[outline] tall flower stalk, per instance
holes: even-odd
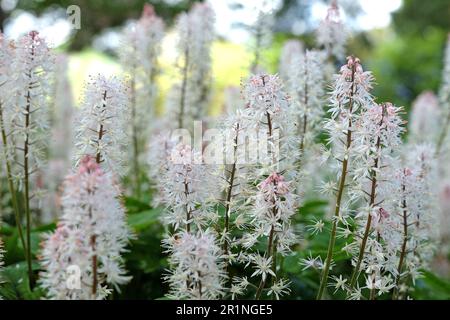
[[[329,136],[329,143],[331,144],[335,159],[340,165],[338,176],[339,181],[337,188],[335,208],[332,220],[332,226],[326,259],[323,268],[319,290],[317,295],[317,299],[321,299],[327,286],[329,269],[332,263],[338,224],[343,218],[341,213],[341,209],[345,204],[343,203],[346,185],[347,177],[349,173],[352,159],[355,153],[355,149],[353,145],[353,133],[355,129],[355,124],[358,120],[360,113],[366,109],[368,105],[372,103],[372,98],[369,91],[372,87],[372,76],[370,72],[364,71],[358,58],[351,56],[347,58],[347,64],[341,67],[340,73],[334,77],[334,81],[333,90],[331,94],[331,107],[329,111],[331,115],[331,119],[326,122],[325,128],[328,132]]]
[[[181,80],[172,87],[169,100],[168,110],[170,113],[169,117],[174,117],[173,121],[176,123],[176,128],[189,128],[191,122],[200,118],[206,115],[210,96],[211,68],[211,56],[210,52],[212,43],[214,39],[214,12],[208,4],[204,3],[196,3],[188,13],[183,13],[178,19],[176,28],[178,33],[178,41],[177,45],[178,57],[178,67]]]
[[[104,299],[112,290],[105,284],[112,284],[118,291],[119,285],[127,283],[130,279],[125,273],[122,256],[131,234],[126,224],[126,218],[124,209],[119,200],[119,189],[111,174],[105,173],[95,159],[90,156],[85,156],[80,162],[76,172],[66,178],[63,199],[63,214],[54,233],[48,235],[43,245],[41,256],[41,263],[43,270],[40,281],[43,288],[47,289],[47,297],[54,299]]]
[[[358,248],[353,261],[354,267],[349,285],[351,291],[356,285],[362,268],[371,275],[370,280],[374,283],[383,282],[378,278],[382,268],[378,262],[374,263],[377,259],[376,255],[365,260],[365,255],[376,252],[381,245],[381,232],[375,227],[386,219],[386,211],[382,206],[385,196],[382,192],[388,189],[386,184],[395,161],[390,156],[401,143],[400,137],[403,122],[400,117],[401,109],[394,106],[390,103],[385,103],[380,105],[374,104],[362,115],[358,130],[355,135],[355,140],[361,144],[361,153],[356,157],[354,179],[360,184],[352,192],[355,198],[362,198],[365,202],[364,206],[360,208],[355,218],[357,228],[354,239]],[[377,285],[370,286],[372,300],[377,289]]]
[[[186,144],[180,143],[173,147],[167,159],[168,163],[162,178],[165,182],[162,191],[162,199],[167,208],[163,220],[170,226],[172,230],[163,241],[163,246],[170,255],[169,260],[170,270],[164,278],[170,285],[170,291],[169,296],[179,299],[216,299],[222,297],[224,293],[223,285],[226,279],[225,266],[222,257],[222,251],[216,240],[216,235],[209,227],[211,223],[217,220],[215,213],[209,210],[207,200],[213,188],[207,183],[209,174],[207,168],[202,162],[201,155],[193,150]]]
[[[294,214],[298,199],[291,191],[290,183],[287,179],[290,175],[289,161],[283,161],[288,152],[292,147],[288,134],[290,131],[288,118],[290,114],[289,99],[283,91],[280,79],[276,75],[259,74],[253,76],[242,86],[247,106],[244,110],[248,128],[255,128],[258,132],[257,138],[267,143],[267,153],[258,146],[260,169],[249,173],[249,179],[258,185],[252,198],[254,207],[248,215],[250,228],[241,240],[242,246],[246,249],[250,249],[261,240],[266,239],[266,249],[263,254],[257,252],[247,254],[248,264],[253,264],[255,271],[252,276],[262,276],[256,291],[255,298],[260,299],[265,288],[269,277],[273,280],[268,292],[278,297],[288,291],[288,283],[283,279],[277,276],[277,255],[286,255],[290,250],[290,246],[296,241],[296,237],[291,227],[291,218]]]
[[[316,33],[316,41],[319,47],[321,47],[324,49],[329,60],[333,57],[339,60],[344,58],[345,50],[345,46],[347,39],[348,35],[343,24],[341,20],[339,8],[336,0],[332,0],[328,9],[327,14],[325,18],[320,24],[318,29]]]
[[[90,80],[87,84],[84,98],[80,112],[78,116],[78,124],[76,132],[75,157],[76,166],[87,154],[95,158],[97,163],[101,165],[102,169],[106,172],[111,172],[117,175],[123,175],[124,150],[128,142],[128,138],[126,132],[127,122],[129,118],[129,97],[125,86],[122,81],[116,78],[106,78],[102,75],[98,75]]]
[[[17,191],[14,185],[14,180],[11,161],[14,156],[12,148],[14,147],[9,143],[8,138],[11,138],[7,125],[7,120],[9,119],[6,108],[8,101],[7,97],[10,83],[8,78],[9,78],[11,70],[8,63],[12,59],[13,51],[13,47],[9,45],[8,41],[4,39],[2,34],[0,34],[0,93],[0,125],[2,144],[2,148],[6,171],[6,178],[8,182],[8,189],[11,195],[11,200],[13,208],[17,230],[24,252],[26,261],[28,258],[25,239],[23,233],[19,207],[17,197]]]
[[[164,33],[164,23],[155,13],[152,5],[146,4],[141,17],[138,21],[131,24],[124,30],[123,37],[124,46],[120,46],[120,50],[119,54],[123,65],[130,79],[130,97],[131,117],[130,122],[131,126],[130,130],[134,183],[134,193],[139,197],[141,192],[140,175],[140,163],[142,152],[140,145],[147,145],[147,137],[151,131],[147,129],[152,119],[156,115],[155,108],[157,89],[155,78],[158,72],[158,57],[161,51],[161,43]]]
[[[11,85],[14,93],[13,97],[11,115],[11,128],[15,147],[18,171],[17,175],[23,189],[23,199],[26,222],[26,246],[28,269],[31,287],[34,283],[34,277],[32,269],[31,238],[32,216],[30,204],[32,198],[38,197],[38,193],[33,192],[32,181],[32,175],[42,168],[44,161],[44,151],[46,147],[48,127],[47,125],[49,109],[48,93],[49,89],[47,85],[49,76],[53,65],[53,59],[45,40],[41,38],[37,31],[32,31],[17,42],[12,62]]]

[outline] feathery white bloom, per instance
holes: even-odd
[[[348,36],[346,29],[341,20],[339,9],[337,5],[337,1],[333,0],[328,8],[326,17],[320,24],[316,34],[316,41],[318,45],[324,48],[328,56],[334,56],[339,60],[344,58],[345,50],[345,46]]]
[[[202,162],[201,155],[185,144],[179,143],[171,150],[167,160],[167,168],[160,179],[162,188],[161,192],[163,204],[167,205],[167,211],[164,217],[164,221],[172,226],[176,229],[181,228],[190,231],[192,225],[196,225],[199,229],[212,219],[213,213],[209,212],[204,204],[211,193],[210,182],[208,171]]]
[[[126,218],[124,210],[120,202],[118,187],[109,174],[104,172],[91,156],[86,156],[80,162],[76,173],[67,177],[62,201],[63,211],[57,230],[46,238],[41,255],[41,264],[44,270],[41,275],[41,284],[47,291],[47,297],[54,299],[104,299],[110,291],[106,284],[114,285],[117,290],[119,285],[129,282],[130,277],[125,276],[122,254],[131,235],[126,223]],[[78,285],[70,286],[70,271],[72,267],[79,271],[80,278],[75,280]]]
[[[207,230],[203,232],[199,231],[194,234],[184,231],[179,232],[164,241],[164,245],[167,249],[166,252],[170,253],[169,264],[171,268],[169,274],[164,278],[170,284],[170,291],[169,296],[175,299],[217,299],[223,297],[224,293],[224,286],[226,278],[223,261],[221,257],[221,251],[212,232]]]
[[[357,129],[354,136],[355,144],[361,144],[361,152],[355,156],[353,177],[355,184],[350,191],[355,200],[361,200],[365,203],[359,208],[355,217],[357,228],[355,232],[355,240],[358,244],[359,248],[353,260],[354,270],[351,286],[355,286],[360,270],[362,270],[371,275],[370,280],[384,281],[380,274],[384,270],[385,256],[384,248],[380,240],[386,221],[389,217],[389,212],[380,206],[392,195],[389,183],[393,183],[392,173],[396,162],[391,155],[401,144],[400,136],[403,130],[402,126],[404,122],[400,117],[401,109],[394,106],[390,103],[374,104],[363,113],[357,125]],[[381,289],[372,285],[369,289]]]
[[[161,44],[164,33],[164,24],[161,18],[157,17],[151,4],[145,4],[142,15],[140,19],[129,24],[123,32],[122,39],[123,45],[119,47],[119,54],[121,62],[129,79],[130,89],[130,120],[128,124],[129,135],[132,141],[129,146],[130,156],[133,162],[130,167],[133,171],[135,182],[135,193],[138,195],[140,191],[139,171],[143,150],[142,146],[146,146],[148,138],[151,132],[156,114],[155,106],[157,95],[157,87],[155,78],[159,72],[158,57],[161,52]]]
[[[278,300],[283,296],[289,294],[291,291],[289,287],[290,283],[290,282],[284,279],[280,279],[272,285],[267,293],[267,296],[271,296],[274,295],[276,299],[277,300]]]
[[[122,167],[125,160],[123,150],[127,144],[126,128],[129,117],[129,100],[126,88],[122,82],[115,78],[108,79],[101,75],[91,79],[87,84],[84,98],[80,112],[78,116],[78,125],[76,133],[76,151],[75,160],[77,164],[83,159],[85,155],[90,155],[96,158],[97,162],[101,163],[103,169],[107,172],[112,172],[117,175],[123,175],[124,171]]]
[[[341,67],[339,74],[335,75],[330,99],[331,105],[329,112],[331,116],[325,123],[324,127],[329,136],[328,142],[331,146],[331,153],[334,158],[332,165],[332,170],[335,171],[337,179],[336,203],[332,220],[332,230],[336,230],[340,223],[347,225],[349,218],[349,209],[350,205],[354,200],[351,195],[347,196],[347,189],[351,181],[352,171],[352,165],[355,157],[365,145],[359,144],[355,144],[353,136],[362,113],[366,111],[373,102],[372,96],[369,91],[372,87],[373,78],[370,72],[364,71],[358,58],[349,55],[346,64]],[[319,300],[322,296],[328,283],[328,274],[330,266],[333,261],[333,253],[336,234],[331,233],[328,253],[325,261],[318,297]]]
[[[169,117],[173,119],[177,128],[190,128],[192,121],[201,118],[207,114],[208,103],[210,99],[211,67],[211,55],[210,50],[212,42],[214,39],[214,25],[215,19],[214,12],[208,3],[196,3],[188,13],[182,13],[178,19],[176,27],[178,35],[177,44],[178,56],[178,63],[180,63],[180,81],[173,86],[170,92],[168,103],[168,109]]]
[[[2,132],[2,137],[0,147],[1,152],[0,159],[7,161],[12,162],[14,157],[15,147],[12,143],[7,143],[10,139],[11,123],[10,119],[12,110],[11,104],[7,104],[10,100],[11,88],[11,60],[13,59],[14,49],[13,45],[0,32],[0,128]]]
[[[11,124],[10,130],[12,135],[9,141],[16,149],[16,160],[18,164],[15,174],[20,184],[24,182],[24,187],[36,191],[34,187],[30,187],[28,180],[33,173],[41,170],[45,162],[45,155],[48,138],[48,121],[50,109],[49,104],[49,97],[50,89],[48,85],[54,63],[52,55],[44,39],[39,36],[38,32],[33,31],[14,42],[13,58],[11,62],[11,69],[8,86],[10,90],[5,103],[10,112],[6,112],[9,118],[4,120]]]
[[[271,174],[274,170],[279,171],[283,170],[288,171],[284,174],[290,178],[294,175],[293,164],[298,158],[299,153],[297,139],[295,135],[295,122],[291,121],[290,114],[289,96],[283,90],[283,86],[280,79],[277,75],[260,74],[258,75],[252,75],[249,80],[242,84],[243,95],[246,102],[246,108],[242,110],[245,121],[245,126],[250,130],[256,130],[257,134],[255,135],[256,141],[251,145],[257,148],[258,160],[262,167],[262,171],[266,174]]]
[[[317,126],[322,119],[324,113],[323,109],[324,87],[325,76],[323,72],[324,57],[322,52],[313,50],[313,51],[307,50],[305,53],[294,58],[291,67],[291,73],[288,82],[288,88],[292,88],[290,92],[293,97],[294,103],[292,104],[293,114],[297,119],[297,130],[300,140],[299,145],[302,152],[305,147],[313,142],[318,132]]]
[[[419,95],[413,103],[412,112],[410,116],[409,129],[409,134],[408,138],[410,142],[421,143],[428,142],[432,143],[436,140],[440,121],[440,114],[438,98],[430,91],[425,91]]]

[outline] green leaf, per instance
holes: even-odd
[[[131,227],[137,232],[139,232],[146,229],[152,225],[158,222],[158,219],[162,210],[161,208],[155,208],[157,209],[153,209],[133,214],[128,215],[128,222]]]
[[[43,291],[37,286],[34,291],[30,290],[28,275],[27,266],[25,262],[21,262],[19,263],[13,264],[3,268],[2,273],[2,279],[3,283],[0,287],[0,296],[6,299],[26,299],[31,300],[38,299],[43,296]],[[39,267],[37,263],[33,263],[33,269],[38,269]]]

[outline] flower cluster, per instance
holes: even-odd
[[[175,230],[181,228],[189,231],[192,224],[201,229],[209,220],[211,213],[202,205],[208,196],[212,192],[208,183],[208,172],[205,165],[202,165],[201,155],[195,151],[188,145],[180,143],[171,149],[170,153],[167,159],[167,168],[162,177],[164,181],[162,185],[162,202],[168,207],[168,212],[165,218],[165,222],[173,226]]]
[[[43,270],[40,280],[43,288],[47,289],[47,297],[54,299],[104,299],[110,292],[107,283],[116,287],[129,281],[130,277],[126,276],[121,255],[124,251],[131,234],[126,224],[126,218],[124,210],[120,202],[118,186],[113,180],[111,174],[105,173],[93,157],[86,156],[81,159],[76,173],[67,177],[64,186],[64,193],[62,201],[63,213],[59,221],[56,231],[48,236],[43,245],[41,256],[41,263]]]
[[[345,52],[345,44],[347,40],[348,35],[346,31],[344,26],[341,21],[339,9],[337,5],[337,1],[333,0],[330,5],[327,12],[325,19],[321,22],[317,31],[316,38],[317,44],[325,49],[328,57],[334,56],[338,59],[343,59]]]
[[[122,82],[114,77],[109,79],[99,75],[87,83],[84,99],[78,118],[78,125],[76,131],[76,145],[75,160],[77,165],[83,159],[85,155],[90,155],[96,158],[97,162],[101,163],[103,170],[119,175],[124,174],[122,167],[124,159],[124,149],[128,143],[127,138],[126,129],[129,116],[129,99],[126,88]]]
[[[304,150],[305,146],[311,144],[318,132],[317,126],[323,118],[323,112],[324,82],[325,79],[322,67],[324,63],[324,57],[322,52],[313,50],[311,51],[307,50],[305,53],[297,56],[293,59],[290,76],[288,80],[288,87],[291,88],[291,94],[295,97],[293,107],[294,111],[297,115],[297,121],[298,131],[297,136],[300,137],[300,150]]]
[[[161,44],[164,33],[164,24],[161,18],[157,17],[152,6],[146,3],[141,18],[137,21],[132,23],[126,27],[123,33],[123,46],[120,46],[119,57],[127,75],[128,75],[130,84],[130,120],[128,124],[129,135],[132,141],[129,148],[130,152],[130,156],[133,161],[134,185],[134,189],[139,197],[140,190],[139,171],[141,167],[141,157],[143,153],[142,146],[147,145],[148,136],[150,135],[152,120],[156,115],[156,108],[157,88],[155,79],[159,71],[158,60],[161,50]]]
[[[334,246],[336,239],[336,233],[340,222],[345,222],[350,215],[349,208],[352,201],[352,197],[345,197],[347,184],[352,180],[346,178],[351,175],[352,165],[354,158],[365,146],[360,143],[355,143],[354,134],[362,114],[373,104],[373,100],[370,91],[372,87],[373,78],[370,72],[364,71],[358,58],[351,56],[347,58],[347,63],[341,67],[339,74],[335,75],[330,99],[331,105],[329,112],[331,116],[325,123],[324,127],[329,136],[328,140],[334,160],[330,167],[336,171],[338,182],[325,183],[322,187],[323,192],[335,195],[336,199],[336,204],[333,215],[332,230],[330,237],[329,249],[322,274],[321,283],[318,295],[319,300],[322,297],[328,280],[328,273],[333,261]]]
[[[354,241],[345,247],[345,251],[353,255],[352,262],[354,269],[350,283],[350,293],[361,293],[358,288],[354,291],[361,269],[367,274],[371,282],[367,285],[368,289],[374,290],[378,289],[380,294],[384,293],[382,289],[391,285],[390,278],[383,278],[379,275],[384,267],[384,252],[381,240],[381,234],[384,224],[389,217],[389,212],[383,207],[391,195],[389,184],[392,184],[392,172],[395,168],[396,160],[391,154],[401,145],[400,135],[403,129],[403,121],[400,116],[401,110],[388,102],[380,105],[374,104],[363,113],[354,136],[355,142],[361,144],[360,152],[355,158],[353,172],[353,179],[355,183],[349,191],[352,200],[362,203],[354,218],[356,226],[353,236]],[[350,226],[344,219],[343,237],[351,235]],[[376,283],[382,283],[385,287],[377,288]]]
[[[189,13],[183,13],[178,19],[176,28],[178,33],[178,59],[181,79],[179,83],[175,84],[171,91],[171,97],[168,101],[168,111],[171,116],[175,117],[174,121],[177,125],[177,128],[189,127],[192,121],[206,115],[208,106],[210,92],[211,72],[211,59],[210,50],[212,42],[214,39],[214,23],[215,19],[214,12],[208,4],[204,3],[196,3]]]
[[[169,263],[171,267],[170,273],[164,278],[169,282],[171,290],[169,296],[175,299],[217,299],[223,297],[226,278],[223,261],[221,258],[221,250],[217,244],[215,235],[208,230],[192,233],[185,231],[177,233],[163,242],[167,248],[166,252],[170,254]]]
[[[9,94],[10,99],[4,103],[9,110],[6,122],[11,124],[11,137],[10,142],[16,147],[16,157],[20,159],[15,174],[17,180],[23,183],[27,188],[25,179],[29,179],[32,173],[42,169],[45,161],[45,154],[48,138],[49,96],[50,90],[48,85],[54,62],[49,49],[45,41],[36,31],[32,31],[12,44],[12,58],[8,88],[14,94]]]

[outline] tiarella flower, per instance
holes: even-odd
[[[7,160],[6,167],[11,195],[16,191],[23,191],[23,209],[26,220],[26,244],[23,240],[17,195],[12,196],[13,205],[16,216],[16,225],[25,250],[30,284],[33,282],[31,244],[31,229],[33,221],[32,210],[35,204],[40,205],[44,195],[43,186],[38,173],[42,173],[46,159],[48,136],[48,120],[50,111],[49,86],[51,72],[54,64],[53,57],[44,39],[36,31],[32,31],[26,35],[22,36],[17,42],[11,43],[8,49],[3,51],[9,54],[10,60],[3,62],[9,63],[9,72],[2,103],[6,111],[2,116],[4,133],[7,135],[6,139],[2,137],[5,148]]]
[[[207,114],[207,109],[209,101],[211,77],[211,57],[210,50],[212,42],[214,39],[214,25],[215,19],[214,12],[208,4],[204,3],[196,3],[188,13],[183,13],[178,19],[176,27],[178,34],[177,45],[180,74],[181,80],[171,89],[168,109],[169,115],[175,124],[175,128],[190,128],[192,121],[199,119]]]
[[[360,248],[353,260],[354,269],[350,283],[350,288],[354,287],[358,280],[361,269],[371,275],[370,280],[381,281],[380,273],[384,266],[384,251],[381,242],[381,235],[384,226],[390,216],[389,212],[384,208],[380,206],[390,194],[388,183],[392,182],[392,171],[396,161],[391,155],[401,144],[400,136],[403,130],[402,126],[404,122],[400,117],[401,109],[394,106],[390,103],[374,104],[365,111],[357,124],[358,128],[354,135],[355,143],[362,145],[360,153],[355,157],[353,177],[355,184],[350,191],[355,200],[359,199],[364,201],[363,207],[359,209],[355,217],[357,227],[354,238]],[[372,286],[368,289],[379,289]],[[374,297],[374,291],[370,297]]]
[[[357,144],[354,143],[354,136],[361,113],[365,112],[373,102],[372,96],[369,91],[372,87],[373,78],[370,72],[364,71],[358,58],[351,56],[347,58],[347,63],[341,67],[339,74],[335,75],[330,100],[331,106],[329,110],[331,118],[326,121],[324,126],[328,134],[328,140],[334,160],[331,168],[336,172],[338,183],[336,183],[336,204],[334,210],[329,246],[317,298],[321,299],[324,293],[328,279],[329,266],[332,264],[336,232],[339,222],[346,224],[348,213],[347,209],[353,200],[351,195],[346,199],[346,188],[351,180],[346,178],[352,175],[352,166],[355,156],[366,147],[361,143]]]
[[[297,119],[297,131],[299,139],[299,149],[303,152],[306,145],[310,145],[314,140],[318,132],[318,126],[323,117],[324,75],[322,68],[324,62],[324,58],[322,52],[316,51],[311,51],[307,50],[305,54],[296,56],[293,60],[291,67],[291,73],[288,82],[288,88],[292,88],[291,91],[294,103],[292,104],[293,114]]]
[[[141,184],[140,177],[142,146],[146,146],[148,137],[151,133],[150,128],[156,115],[155,106],[157,94],[157,88],[155,78],[159,71],[158,62],[158,57],[161,51],[161,44],[164,30],[164,23],[155,13],[153,7],[149,4],[145,4],[141,18],[137,21],[132,23],[126,27],[123,33],[123,44],[120,48],[119,56],[129,78],[130,88],[130,109],[129,134],[132,141],[129,148],[132,161],[132,172],[134,179],[134,191],[139,197]]]
[[[320,218],[319,220],[315,220],[312,222],[315,222],[307,227],[308,231],[310,231],[312,235],[314,235],[322,232],[323,231],[324,223]]]
[[[344,290],[345,292],[346,288],[348,279],[344,279],[340,274],[339,277],[335,276],[332,277],[332,280],[334,280],[334,282],[332,285],[335,289],[335,293],[340,290]]]
[[[289,40],[284,43],[280,56],[279,69],[280,76],[287,84],[291,77],[292,69],[294,62],[298,60],[302,56],[304,51],[302,42],[298,40]]]
[[[294,129],[295,124],[290,119],[289,97],[283,90],[283,86],[278,76],[265,74],[252,75],[248,81],[242,84],[243,95],[246,102],[246,107],[243,111],[243,116],[246,120],[247,129],[256,131],[255,139],[257,139],[254,144],[258,149],[258,163],[262,165],[268,175],[274,170],[280,171],[283,170],[287,171],[286,176],[292,177],[295,173],[293,169],[293,165],[299,156],[297,140]]]
[[[250,284],[246,277],[241,278],[239,277],[234,277],[232,280],[233,283],[232,284],[230,289],[231,297],[232,300],[235,300],[235,298],[244,294],[249,284]]]
[[[224,209],[224,227],[222,235],[223,249],[226,255],[232,255],[231,247],[235,245],[232,241],[233,233],[233,228],[242,228],[245,223],[242,216],[238,217],[237,214],[246,207],[247,197],[251,192],[249,189],[249,175],[248,164],[245,163],[247,158],[246,142],[248,131],[246,126],[247,124],[240,109],[234,113],[228,116],[223,120],[223,124],[224,139],[218,141],[219,145],[211,145],[216,151],[220,149],[219,154],[224,155],[225,161],[221,164],[217,166],[215,175],[219,184],[220,198],[218,201]]]
[[[216,240],[214,234],[207,230],[203,232],[190,233],[186,231],[181,231],[163,242],[167,252],[170,254],[169,260],[170,272],[164,279],[170,284],[170,290],[169,297],[176,299],[217,299],[223,297],[226,278],[224,271],[224,266],[220,247],[216,244]]]
[[[275,282],[274,283],[270,288],[266,296],[270,296],[274,295],[276,299],[277,300],[278,300],[283,296],[289,294],[291,291],[289,287],[290,283],[284,279],[280,279],[279,281]]]
[[[425,91],[419,95],[413,103],[411,116],[410,116],[408,141],[418,143],[430,142],[431,143],[435,141],[437,136],[437,129],[439,128],[440,114],[438,98],[430,91]]]
[[[323,268],[323,264],[322,260],[320,256],[314,257],[312,257],[311,251],[309,255],[307,258],[305,258],[300,260],[300,266],[303,266],[302,272],[310,268],[320,270]]]
[[[85,90],[85,94],[81,109],[78,116],[78,124],[76,132],[76,150],[75,159],[77,164],[87,155],[93,156],[106,172],[112,172],[117,175],[123,175],[124,149],[128,142],[126,131],[127,122],[129,118],[129,99],[126,87],[121,81],[115,78],[108,79],[101,75],[99,75],[89,81]]]
[[[167,211],[164,217],[165,222],[173,226],[175,230],[183,229],[189,232],[194,224],[199,230],[213,218],[215,213],[209,211],[205,205],[206,201],[212,193],[211,185],[207,182],[213,182],[209,177],[209,173],[202,161],[201,155],[195,151],[188,145],[180,143],[171,150],[167,161],[167,169],[162,176],[162,198],[163,204],[167,207]]]
[[[324,48],[328,56],[329,57],[333,56],[340,60],[343,59],[345,52],[345,46],[348,36],[346,29],[341,20],[339,9],[337,5],[337,1],[333,0],[330,5],[328,9],[327,14],[325,18],[320,24],[316,34],[316,41],[319,46]]]
[[[262,279],[257,294],[257,299],[265,287],[266,279],[268,274],[276,278],[274,266],[270,262],[276,259],[277,254],[285,255],[289,253],[291,245],[296,242],[296,238],[291,226],[291,218],[295,213],[296,198],[290,191],[289,183],[287,183],[281,174],[273,173],[258,185],[258,191],[255,197],[254,207],[249,216],[251,228],[250,232],[254,234],[254,239],[257,240],[261,237],[267,237],[267,250],[264,256],[257,254],[251,255],[251,260],[256,270],[253,274],[253,276],[261,274]]]
[[[118,187],[109,174],[104,172],[93,157],[86,156],[80,162],[76,173],[66,178],[62,202],[63,212],[56,231],[48,236],[43,244],[41,255],[41,263],[43,270],[40,280],[42,287],[47,290],[47,297],[53,299],[104,299],[111,290],[107,284],[113,285],[117,290],[119,285],[127,283],[130,279],[125,273],[121,256],[131,235],[126,223],[126,218],[124,210],[119,200],[120,195]]]
[[[397,299],[406,293],[400,288],[403,286],[408,286],[409,278],[414,282],[418,274],[418,270],[426,265],[432,250],[429,240],[431,240],[430,233],[430,214],[424,202],[426,191],[425,177],[422,173],[420,167],[413,166],[399,169],[395,175],[396,181],[394,192],[398,200],[392,210],[395,210],[392,216],[392,227],[382,234],[386,244],[388,252],[394,252],[395,255],[393,259],[388,259],[387,262],[393,266],[386,265],[386,269],[395,277],[395,287],[393,298]]]
[[[35,172],[43,167],[46,145],[48,138],[48,121],[50,109],[48,97],[50,90],[48,85],[54,63],[52,55],[45,41],[36,31],[32,31],[14,43],[13,57],[11,63],[11,70],[9,87],[13,94],[6,95],[10,98],[6,103],[10,105],[11,111],[8,123],[11,123],[11,129],[14,137],[13,140],[18,151],[16,157],[20,159],[21,169],[25,166],[25,161],[27,168],[25,173],[17,172],[17,176],[21,179],[28,179],[32,172]],[[25,185],[29,183],[23,181]]]

